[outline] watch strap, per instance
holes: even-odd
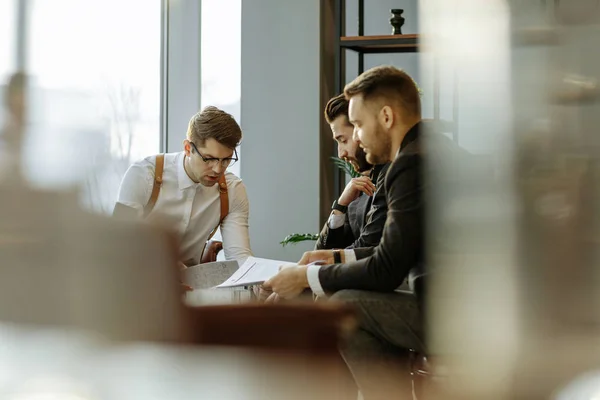
[[[335,265],[336,264],[340,264],[342,263],[341,252],[340,250],[333,250],[333,256]]]
[[[336,210],[342,212],[342,213],[346,213],[348,208],[348,206],[340,205],[337,200],[335,200],[332,206],[332,210]]]

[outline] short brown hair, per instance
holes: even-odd
[[[188,125],[187,136],[188,140],[202,146],[208,138],[212,138],[221,144],[229,148],[234,149],[238,146],[242,138],[242,132],[240,126],[230,114],[213,106],[207,106],[201,111],[194,115],[190,120]]]
[[[345,116],[347,121],[349,104],[343,93],[330,99],[326,105],[324,113],[326,121],[330,124],[336,119],[340,116]]]
[[[352,97],[358,95],[362,95],[364,100],[371,98],[382,98],[386,100],[397,101],[405,109],[408,114],[417,116],[421,116],[421,106],[419,89],[414,81],[407,73],[402,70],[392,66],[379,66],[367,70],[344,87],[344,95],[348,100]]]

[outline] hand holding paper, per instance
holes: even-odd
[[[304,253],[302,257],[298,263],[300,265],[313,265],[313,264],[317,265],[334,264],[333,250],[316,250],[314,251],[309,251]]]
[[[236,287],[253,285],[262,283],[278,274],[281,266],[288,265],[291,263],[290,262],[249,257],[243,265],[224,282],[216,287],[221,288]]]
[[[305,289],[309,287],[307,276],[307,265],[297,265],[295,266],[291,266],[284,268],[276,275],[270,279],[264,282],[263,287],[272,291],[280,298],[287,299],[296,297],[302,293]]]

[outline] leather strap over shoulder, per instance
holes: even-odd
[[[220,200],[220,219],[218,224],[213,230],[209,236],[208,240],[210,240],[216,232],[219,227],[222,223],[225,218],[228,214],[229,208],[229,203],[227,183],[226,181],[225,174],[218,181],[219,188]]]
[[[221,224],[227,215],[229,210],[229,203],[227,183],[226,181],[225,174],[219,179],[218,185],[219,183],[220,205],[220,219],[218,224],[213,230],[210,234],[208,238],[206,243],[204,244],[203,249],[201,255],[201,261],[206,249],[207,242],[208,243],[214,235]]]
[[[160,154],[156,156],[155,174],[153,186],[150,198],[148,202],[144,208],[144,218],[153,210],[159,195],[163,180],[164,164],[164,154]]]
[[[229,208],[228,190],[225,175],[224,173],[219,180],[220,205],[221,207],[219,226],[228,214]]]

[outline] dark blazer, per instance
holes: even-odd
[[[387,218],[380,243],[375,247],[354,250],[358,260],[354,262],[324,266],[319,269],[319,279],[323,290],[329,293],[344,289],[353,289],[377,291],[393,291],[401,285],[411,269],[424,264],[425,249],[424,204],[424,161],[422,156],[420,126],[420,122],[408,132],[402,142],[400,150],[389,168],[385,181],[385,188],[388,209]]]
[[[372,247],[377,246],[380,242],[386,218],[387,210],[387,205],[385,191],[385,176],[390,164],[376,165],[371,174],[371,180],[376,184],[376,191],[372,197],[363,194],[351,203],[349,204],[345,219],[344,225],[335,229],[330,229],[327,221],[319,236],[315,249],[336,249],[349,248]]]

